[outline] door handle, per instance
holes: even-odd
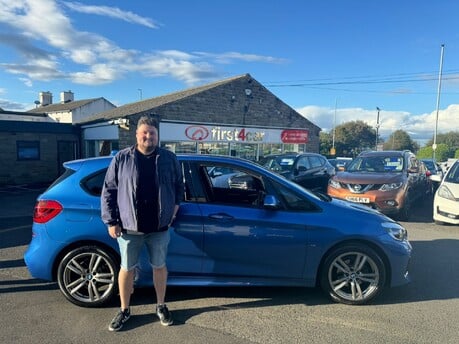
[[[223,213],[217,213],[213,214],[209,214],[208,217],[215,220],[233,220],[234,218],[233,216]]]

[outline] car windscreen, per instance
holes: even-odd
[[[358,157],[348,164],[346,171],[351,172],[375,172],[379,173],[390,172],[399,172],[403,171],[403,157],[399,156],[370,156],[366,157]]]
[[[446,183],[447,182],[459,184],[459,162],[458,164],[457,162],[453,164],[449,170],[445,178]]]
[[[273,158],[267,158],[262,162],[262,166],[263,166],[268,169],[276,172],[291,171],[292,171],[295,160],[292,156],[292,158],[288,157],[275,157]]]

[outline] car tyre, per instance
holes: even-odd
[[[61,291],[69,301],[79,306],[86,307],[98,307],[108,302],[117,293],[117,282],[119,265],[114,257],[110,253],[103,249],[96,246],[84,246],[72,250],[66,254],[59,264],[57,275],[58,284]]]
[[[401,207],[398,214],[398,220],[403,221],[408,221],[410,217],[411,209],[411,207],[408,199],[406,199],[402,208]]]
[[[348,244],[339,247],[330,252],[324,262],[321,272],[321,276],[320,283],[325,292],[336,302],[352,305],[356,305],[365,304],[380,294],[385,284],[386,276],[386,268],[381,258],[378,253],[369,247],[359,244]]]

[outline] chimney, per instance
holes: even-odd
[[[74,94],[70,90],[68,91],[64,91],[60,93],[60,101],[63,105],[63,103],[67,103],[73,101],[74,101]]]
[[[42,106],[46,106],[52,104],[53,100],[52,99],[52,93],[48,91],[44,92],[40,92],[39,94],[39,98],[40,104]]]

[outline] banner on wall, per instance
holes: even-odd
[[[160,131],[161,141],[187,141],[210,142],[228,142],[251,143],[286,143],[303,144],[308,143],[308,130],[302,129],[272,129],[248,127],[218,126],[189,124],[167,123],[160,123]]]

